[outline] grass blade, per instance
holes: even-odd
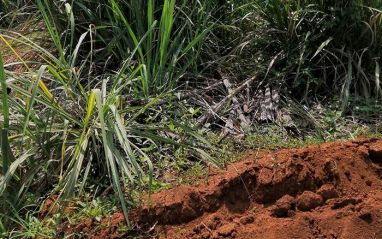
[[[2,92],[2,98],[3,112],[4,122],[0,132],[1,133],[0,137],[2,157],[2,161],[3,175],[6,175],[10,161],[10,152],[8,152],[9,144],[8,140],[9,118],[9,110],[8,101],[7,84],[5,78],[5,71],[3,66],[4,66],[2,58],[1,49],[0,51],[0,80]],[[1,192],[1,186],[0,188],[0,194]]]
[[[121,188],[118,171],[115,162],[114,156],[112,150],[113,138],[111,132],[106,132],[106,127],[102,103],[101,93],[99,89],[96,89],[91,92],[95,95],[96,102],[97,104],[98,114],[101,126],[103,144],[105,151],[107,161],[111,170],[111,175],[114,189],[115,189],[119,196],[121,204],[126,221],[127,224],[130,228],[130,223],[128,217],[127,209],[125,200],[124,195]]]

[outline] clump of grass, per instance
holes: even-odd
[[[39,8],[47,8],[51,13],[50,21],[61,31],[70,31],[69,37],[64,44],[72,45],[80,40],[84,29],[88,29],[91,25],[92,37],[97,39],[89,45],[93,53],[94,68],[99,65],[106,67],[110,70],[121,68],[121,62],[131,59],[130,64],[123,64],[120,74],[130,74],[134,71],[138,79],[131,84],[137,97],[148,98],[175,88],[182,77],[191,68],[196,69],[201,48],[205,37],[209,32],[213,25],[210,19],[211,5],[210,1],[179,1],[171,0],[155,1],[151,0],[141,1],[93,1],[75,1],[71,3],[53,2],[44,0],[45,5],[39,3]],[[67,27],[73,21],[77,23],[76,27]]]
[[[90,180],[102,185],[111,185],[118,196],[128,227],[130,224],[127,215],[129,206],[127,201],[132,199],[134,190],[147,188],[150,195],[153,185],[154,157],[164,145],[174,149],[181,147],[191,150],[204,159],[217,165],[219,164],[205,152],[194,145],[198,141],[206,148],[213,148],[210,143],[178,119],[171,119],[171,113],[161,112],[156,105],[157,100],[172,97],[168,91],[177,86],[177,82],[189,65],[197,62],[197,53],[199,44],[212,26],[205,19],[205,12],[198,12],[200,16],[197,29],[189,27],[191,17],[185,21],[188,4],[176,5],[174,0],[166,1],[161,5],[154,5],[154,1],[149,1],[145,6],[149,14],[146,27],[132,29],[126,17],[130,14],[140,15],[142,9],[138,6],[112,1],[105,2],[100,5],[106,7],[110,22],[88,28],[77,38],[76,33],[81,30],[80,18],[74,10],[75,6],[68,3],[59,6],[57,2],[37,0],[37,6],[58,53],[53,54],[26,37],[14,32],[4,31],[0,32],[1,39],[16,55],[29,71],[21,76],[7,71],[0,65],[0,79],[2,88],[1,115],[4,119],[1,123],[2,169],[3,173],[0,182],[0,193],[4,198],[5,204],[0,206],[2,215],[9,213],[11,204],[15,215],[26,213],[23,206],[29,192],[33,192],[39,201],[43,200],[47,192],[65,199],[82,194]],[[100,42],[106,43],[105,54],[115,55],[116,49],[120,51],[118,57],[123,60],[123,64],[113,69],[117,72],[101,72],[95,65],[106,59],[104,54],[96,55],[94,45]],[[12,46],[11,41],[26,45],[41,56],[40,62],[34,62],[37,68],[32,68],[20,57]],[[137,97],[150,98],[145,105],[131,106],[123,99]],[[55,13],[57,9],[67,14],[65,29],[60,28]],[[165,136],[166,131],[182,131],[182,138],[171,139]],[[95,11],[100,6],[98,2],[85,2],[82,9],[93,6]],[[2,216],[4,224],[12,225],[12,218]],[[155,120],[150,116],[150,112],[158,112]],[[113,41],[113,37],[123,37],[123,40]],[[12,95],[7,95],[7,89],[12,90]],[[89,23],[96,14],[87,18]],[[158,22],[154,17],[161,13]],[[109,31],[117,31],[114,35]],[[128,40],[123,34],[128,34]]]
[[[233,37],[235,44],[232,48],[241,64],[233,65],[229,61],[227,67],[247,72],[256,72],[264,77],[259,83],[259,87],[270,85],[287,98],[291,98],[309,106],[314,101],[320,100],[330,104],[334,97],[338,97],[341,102],[340,108],[343,113],[349,112],[354,108],[354,104],[350,99],[361,96],[374,101],[380,98],[380,73],[382,41],[382,14],[381,1],[377,0],[357,1],[307,1],[303,0],[295,1],[269,0],[271,1],[245,1],[237,4],[235,14],[240,16],[231,20],[237,31],[229,31]],[[243,21],[234,21],[242,17]]]

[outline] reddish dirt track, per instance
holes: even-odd
[[[181,186],[152,195],[151,200],[155,203],[151,207],[145,206],[131,212],[130,219],[137,228],[141,228],[138,238],[201,238],[205,239],[220,238],[329,238],[361,239],[382,238],[382,140],[377,138],[367,138],[344,143],[329,143],[318,146],[311,146],[300,149],[281,150],[273,153],[261,153],[256,157],[254,151],[248,158],[229,166],[223,171],[213,171],[204,183],[191,186]],[[124,222],[123,213],[116,213],[110,218],[102,221],[105,226],[109,220],[108,227],[96,232],[93,220],[89,219],[69,231],[80,231],[89,233],[87,238],[127,238],[126,234],[122,236],[118,229]],[[155,228],[149,236],[143,232],[155,224]]]

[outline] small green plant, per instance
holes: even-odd
[[[23,237],[28,238],[38,238],[36,237],[51,238],[56,234],[56,230],[52,227],[46,227],[45,224],[57,224],[58,220],[57,221],[57,216],[50,218],[47,220],[41,220],[37,217],[37,213],[35,211],[35,205],[30,205],[21,209],[22,210],[27,212],[24,215],[20,216],[20,213],[11,205],[9,205],[10,210],[8,215],[1,215],[3,219],[10,220],[18,226],[19,230],[15,230],[15,231],[7,229],[1,223],[3,234],[6,236],[13,238]]]
[[[281,166],[281,165],[278,161],[278,155],[277,155],[273,158],[272,156],[271,161],[272,162],[271,167],[276,167],[277,168]]]

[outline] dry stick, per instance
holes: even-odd
[[[215,89],[216,87],[222,84],[222,82],[218,82],[216,83],[211,85],[207,87],[201,89],[197,89],[195,90],[189,91],[183,95],[180,96],[181,99],[187,98],[191,96],[193,96],[198,93],[207,91]]]
[[[248,195],[248,199],[250,199],[252,197],[247,187],[246,186],[244,181],[237,168],[233,165],[233,167],[236,171],[238,175],[238,176],[242,182],[245,189]]]
[[[211,229],[203,222],[201,222],[201,226],[202,225],[212,234],[213,233]]]
[[[211,85],[207,87],[199,89],[188,91],[187,91],[179,96],[180,100],[182,100],[187,99],[196,95],[199,95],[207,91],[215,89],[218,86],[222,84],[222,82],[218,82],[216,83]],[[153,100],[153,98],[145,100],[134,100],[129,102],[130,105],[143,105],[147,104]],[[159,99],[158,101],[157,99],[156,105],[160,105],[167,104],[169,100],[165,99]]]
[[[208,103],[212,104],[216,104],[216,103],[213,98],[204,93],[200,95],[203,97],[207,102],[208,100]]]
[[[250,87],[248,83],[247,85],[246,92],[246,96],[247,100],[245,105],[243,107],[244,112],[248,113],[250,102]]]
[[[254,76],[252,77],[243,83],[238,87],[235,89],[225,97],[217,104],[210,110],[208,111],[202,116],[198,119],[198,124],[202,124],[206,122],[210,117],[213,113],[216,113],[220,111],[224,106],[228,100],[238,93],[249,84],[256,79],[256,76]]]
[[[239,120],[240,118],[240,123],[241,127],[246,127],[248,124],[244,115],[243,111],[241,109],[240,104],[236,97],[234,95],[232,98],[232,102],[233,102],[236,108],[236,112],[238,116]],[[232,91],[231,85],[227,77],[223,77],[226,78],[223,81],[224,84],[228,90],[228,93],[231,93]],[[240,129],[238,130],[243,130],[241,129]]]

